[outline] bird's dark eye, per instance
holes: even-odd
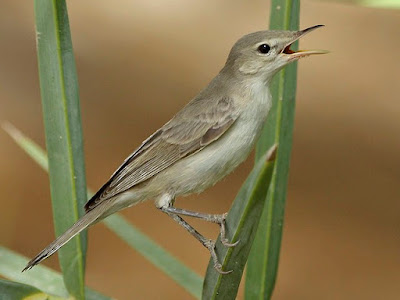
[[[261,44],[258,48],[258,52],[262,53],[263,54],[267,54],[270,50],[270,46],[267,44]]]

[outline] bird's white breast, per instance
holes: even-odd
[[[237,119],[230,129],[222,136],[218,140],[207,146],[202,150],[178,162],[157,176],[152,184],[158,184],[161,189],[168,189],[173,196],[183,195],[193,193],[198,193],[211,186],[231,172],[241,163],[245,160],[251,151],[259,135],[271,105],[271,101],[269,92],[263,83],[259,85],[249,85],[248,90],[250,100],[244,105],[242,111]]]

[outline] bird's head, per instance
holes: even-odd
[[[261,78],[266,81],[269,81],[275,73],[291,62],[310,55],[327,53],[327,51],[319,50],[305,50],[293,51],[290,46],[304,35],[324,25],[316,25],[300,31],[261,31],[248,34],[239,39],[232,48],[228,57],[226,64],[224,68],[230,72],[234,72],[235,75],[249,77]]]

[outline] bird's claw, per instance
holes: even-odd
[[[218,260],[218,258],[215,249],[215,241],[211,240],[208,240],[205,244],[205,245],[208,249],[209,250],[214,263],[214,269],[220,274],[225,275],[230,273],[234,270],[224,271],[222,269],[222,265]]]
[[[241,241],[239,240],[233,243],[229,243],[228,239],[224,238],[226,239],[222,239],[221,237],[221,243],[226,247],[234,247]]]
[[[215,265],[214,263],[214,267],[216,271],[220,274],[225,275],[230,273],[234,271],[233,270],[225,271],[222,270],[222,265],[220,263],[216,263]]]
[[[241,241],[239,240],[233,243],[230,243],[226,237],[226,232],[225,221],[228,214],[227,213],[223,213],[225,214],[220,215],[219,222],[220,226],[220,230],[221,242],[225,247],[234,247]]]

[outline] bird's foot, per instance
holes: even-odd
[[[223,275],[229,274],[229,273],[233,272],[233,270],[225,271],[222,270],[222,265],[218,260],[218,258],[215,249],[215,243],[213,240],[209,240],[203,245],[209,250],[214,263],[214,269],[219,273]]]
[[[226,213],[219,215],[215,215],[215,223],[217,223],[220,225],[220,229],[221,243],[226,247],[234,247],[241,241],[239,240],[233,243],[230,243],[226,237],[226,223],[225,225],[226,218],[228,214]]]

